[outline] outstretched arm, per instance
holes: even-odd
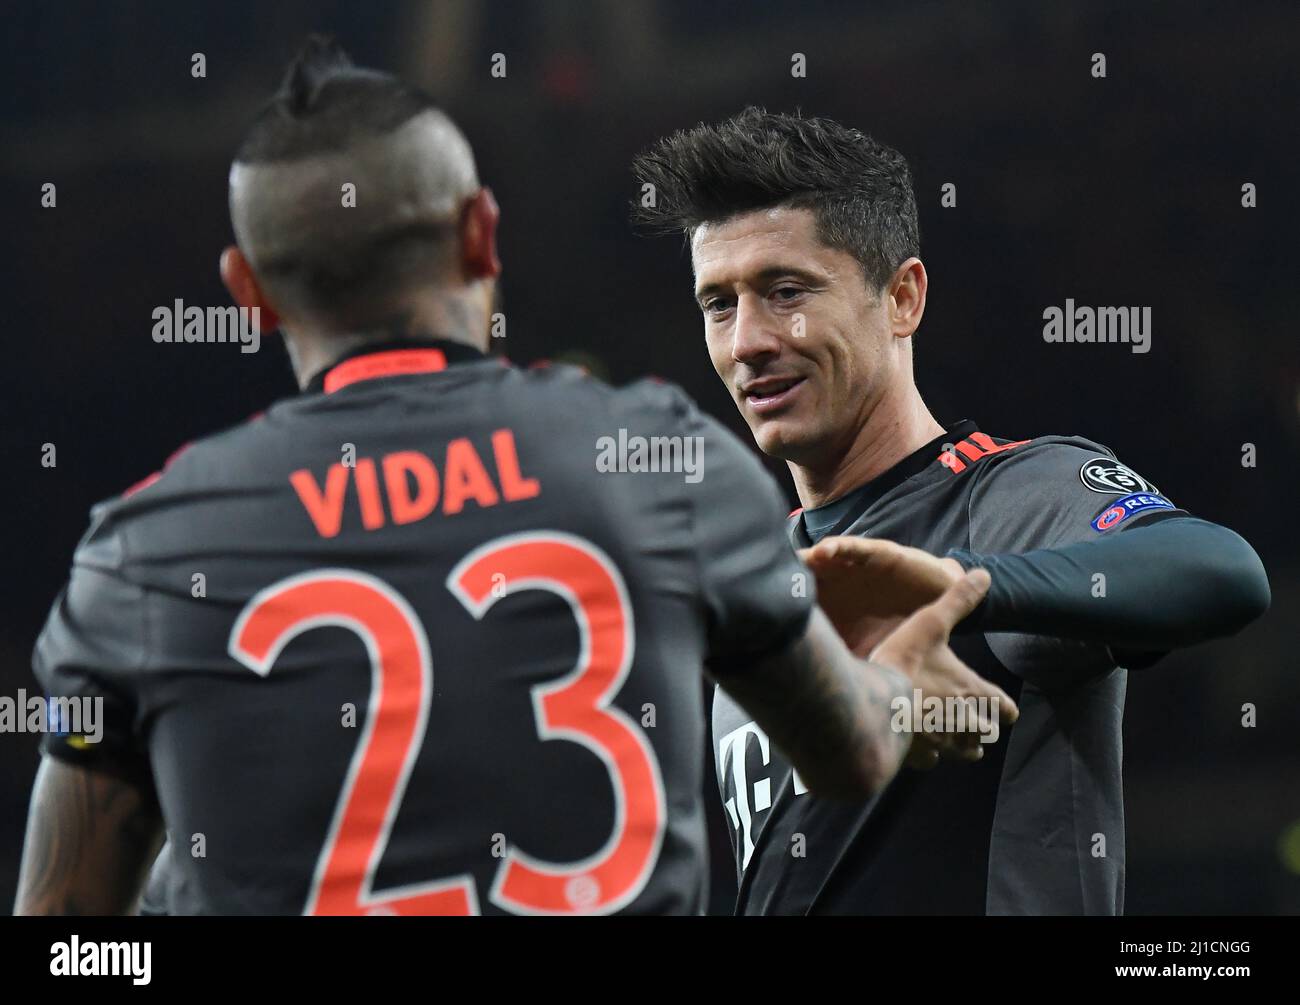
[[[1181,516],[1133,526],[1121,532],[1063,546],[1014,554],[981,555],[966,551],[949,552],[964,568],[986,567],[993,580],[984,604],[971,617],[971,626],[986,631],[1013,631],[1102,643],[1115,649],[1161,652],[1235,634],[1266,611],[1271,600],[1268,580],[1259,557],[1247,542],[1231,530],[1201,519]]]
[[[1251,546],[1229,529],[1191,516],[1173,516],[1093,539],[1016,554],[981,554],[955,549],[945,558],[876,538],[829,537],[802,554],[817,576],[819,596],[841,634],[861,653],[894,619],[937,595],[969,568],[987,569],[993,581],[984,600],[955,631],[1014,632],[1105,644],[1131,667],[1152,662],[1152,655],[1238,632],[1268,608],[1271,594],[1262,564]]]

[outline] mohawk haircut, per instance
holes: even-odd
[[[425,196],[443,186],[450,201],[464,194],[457,189],[474,171],[472,152],[457,128],[426,93],[385,72],[358,67],[332,38],[312,34],[290,64],[278,89],[258,113],[235,155],[235,166],[268,171],[262,181],[246,181],[239,200],[231,183],[231,216],[239,243],[284,313],[301,312],[313,315],[317,324],[358,325],[388,309],[398,298],[437,279],[451,259],[458,229],[454,218],[405,221],[385,216],[402,194],[389,192],[383,171],[375,167],[376,149],[420,116],[430,115],[431,128],[443,129],[442,156],[429,154],[420,174]],[[369,149],[369,171],[378,172],[361,203],[342,210],[337,195],[323,201],[319,190],[306,203],[302,193],[318,182],[311,172],[296,173],[297,164],[316,158],[341,164],[362,164]],[[403,179],[418,168],[397,158],[389,166]]]
[[[819,239],[827,246],[845,251],[859,262],[870,287],[880,292],[901,263],[920,252],[919,224],[910,171],[901,153],[861,132],[829,119],[772,113],[751,105],[735,116],[715,125],[700,124],[659,140],[634,160],[633,171],[640,183],[654,185],[653,206],[633,202],[633,222],[643,233],[684,233],[688,240],[702,224],[723,222],[745,212],[780,207],[812,209]]]
[[[330,37],[311,34],[289,66],[278,91],[256,117],[234,159],[247,164],[294,160],[324,153],[342,151],[363,137],[388,134],[419,113],[435,107],[431,97],[388,74],[355,66],[346,52]]]

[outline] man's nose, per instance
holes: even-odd
[[[760,297],[742,296],[737,303],[735,323],[733,331],[733,358],[738,362],[749,364],[767,357],[779,354],[782,345],[772,317],[764,310]]]

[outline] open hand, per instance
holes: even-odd
[[[798,553],[816,577],[818,601],[850,649],[863,658],[908,615],[941,596],[948,587],[961,580],[964,570],[957,560],[937,557],[922,550],[881,539],[836,535]]]

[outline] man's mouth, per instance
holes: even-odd
[[[742,392],[745,402],[753,412],[762,415],[770,414],[788,406],[798,393],[800,387],[806,382],[804,377],[789,377],[783,378],[771,377],[749,382],[742,387]]]

